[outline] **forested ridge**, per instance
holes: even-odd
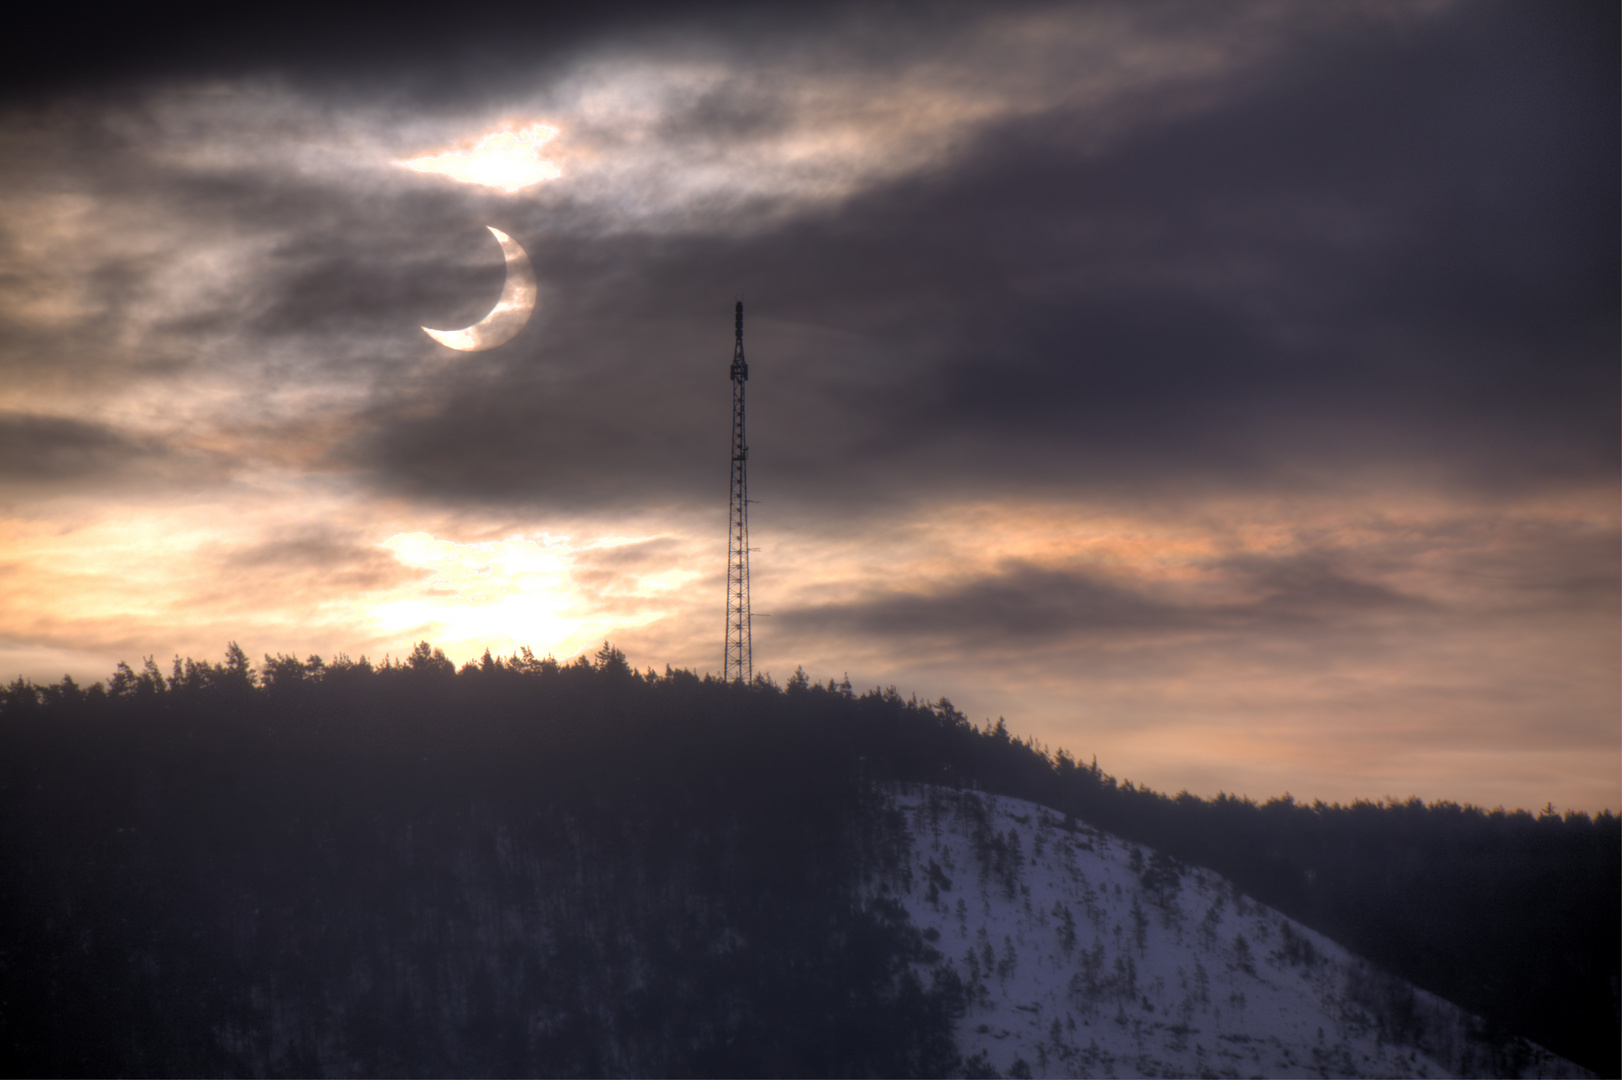
[[[267,657],[257,669],[234,644],[223,661],[125,667],[93,686],[13,682],[0,697],[0,1055],[12,1073],[942,1074],[959,1066],[949,1034],[964,991],[948,977],[921,984],[913,963],[929,949],[896,906],[873,898],[863,875],[898,861],[907,833],[881,797],[886,780],[964,786],[1027,799],[1226,876],[1250,894],[1422,986],[1602,1074],[1618,1074],[1619,830],[1615,815],[1504,812],[1447,804],[1357,802],[1350,806],[1162,795],[1011,736],[1002,721],[975,727],[945,699],[930,704],[804,677],[734,686],[684,671],[635,673],[613,647],[565,665],[524,652],[456,667],[425,643],[401,663]]]

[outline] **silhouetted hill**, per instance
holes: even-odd
[[[426,644],[400,665],[268,658],[259,673],[233,644],[224,663],[121,669],[103,686],[11,684],[0,696],[0,1055],[13,1073],[694,1074],[941,1074],[957,1066],[950,1028],[964,991],[949,978],[924,986],[913,963],[927,947],[900,907],[873,899],[862,875],[905,860],[906,829],[876,795],[876,782],[895,780],[966,787],[1027,799],[1221,874],[1257,898],[1425,988],[1607,1076],[1617,1074],[1618,819],[1492,812],[1448,804],[1326,806],[1158,795],[1010,737],[1002,723],[977,729],[949,704],[807,683],[729,685],[681,671],[635,674],[613,648],[565,666],[527,654],[455,668]]]

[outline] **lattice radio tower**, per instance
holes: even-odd
[[[731,487],[730,497],[727,620],[724,671],[724,681],[749,682],[752,678],[752,657],[747,508],[747,446],[745,434],[745,385],[749,376],[743,346],[743,306],[740,300],[735,309],[736,342],[731,371],[733,390]]]

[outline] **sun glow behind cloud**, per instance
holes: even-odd
[[[544,181],[558,178],[562,172],[554,163],[539,157],[539,148],[556,136],[557,128],[546,125],[537,124],[514,131],[493,132],[480,138],[471,148],[443,151],[439,153],[395,162],[398,166],[420,172],[441,174],[460,182],[499,188],[510,194]]]
[[[569,547],[563,539],[543,534],[539,541],[516,536],[497,541],[463,544],[437,538],[423,531],[393,535],[382,543],[405,566],[434,572],[432,577],[406,594],[373,607],[368,615],[384,635],[407,633],[432,634],[453,646],[471,640],[492,641],[499,650],[506,643],[546,642],[555,649],[579,636],[586,623],[569,593]]]
[[[1162,788],[1335,798],[1408,793],[1530,806],[1561,792],[1571,806],[1614,806],[1614,779],[1588,777],[1583,765],[1615,728],[1593,704],[1614,691],[1615,620],[1602,588],[1576,588],[1558,568],[1589,576],[1615,535],[1615,511],[1590,499],[1538,501],[1484,528],[1468,507],[1383,497],[1377,502],[1275,506],[1222,498],[1162,514],[1129,507],[963,502],[907,514],[880,535],[761,517],[756,599],[755,669],[784,678],[800,663],[819,681],[848,674],[860,686],[896,682],[904,694],[947,695],[978,720],[997,715],[1051,745],[1098,756],[1119,773]],[[2,524],[0,538],[16,570],[0,597],[0,635],[29,647],[12,651],[11,671],[53,681],[66,669],[85,682],[146,654],[209,657],[234,638],[254,655],[282,651],[403,656],[420,639],[441,647],[457,663],[529,649],[564,660],[611,640],[640,665],[717,668],[725,539],[708,519],[578,518],[514,522],[304,496],[302,504],[259,486],[243,498],[193,507],[122,505],[120,514],[66,529],[48,522]],[[1570,717],[1554,739],[1543,716]]]
[[[604,637],[664,620],[686,604],[674,593],[700,574],[659,564],[643,572],[615,572],[605,586],[593,563],[602,556],[648,543],[647,538],[601,537],[578,546],[566,538],[542,532],[537,540],[516,535],[496,541],[461,543],[420,531],[393,535],[382,543],[404,567],[433,572],[431,577],[371,607],[367,614],[381,637],[422,636],[444,646],[448,654],[463,660],[486,649],[505,656],[523,646],[565,658],[593,646]]]

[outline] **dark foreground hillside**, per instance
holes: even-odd
[[[403,671],[329,666],[315,682],[284,668],[261,690],[228,668],[159,689],[157,681],[120,686],[116,700],[56,696],[31,715],[13,691],[5,715],[0,1056],[15,1073],[91,1075],[738,1075],[943,1074],[957,1064],[949,1035],[954,988],[919,986],[907,964],[924,946],[899,909],[862,904],[856,875],[905,834],[875,811],[844,756],[806,720],[758,717],[757,698],[678,677],[649,686],[619,665],[455,675],[428,661]]]
[[[977,730],[950,706],[808,684],[727,686],[683,672],[637,676],[614,649],[565,667],[526,656],[455,669],[425,646],[401,666],[268,660],[261,674],[234,647],[225,663],[118,672],[105,687],[11,685],[0,700],[0,1066],[15,1074],[945,1074],[960,1065],[950,1034],[964,989],[950,978],[924,985],[911,971],[927,946],[899,908],[865,898],[864,873],[903,861],[906,831],[874,795],[874,781],[898,779],[973,786],[1030,799],[1224,874],[1260,899],[1423,986],[1604,1075],[1617,1075],[1618,823],[1614,816],[1501,814],[1448,805],[1330,806],[1163,797],[1011,739],[1001,725]]]

